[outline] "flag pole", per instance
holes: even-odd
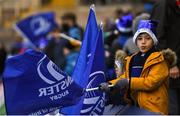
[[[66,35],[67,34],[61,33],[59,33],[59,36],[70,41],[70,42],[74,42],[80,45],[82,44],[82,42],[71,37]]]
[[[69,42],[73,44],[71,45],[80,46],[81,46],[82,42],[78,40],[76,40],[76,39],[69,36],[63,33],[58,33],[54,36],[56,37],[60,37],[69,41],[71,41]],[[49,34],[48,37],[51,37],[53,35]]]
[[[99,87],[94,87],[96,88],[90,88],[86,89],[86,92],[92,91],[99,90]],[[113,87],[115,85],[108,85],[109,88]]]

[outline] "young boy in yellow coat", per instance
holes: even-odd
[[[130,103],[139,107],[139,108],[143,108],[152,112],[154,112],[162,114],[168,114],[168,85],[169,65],[168,63],[162,52],[158,52],[155,48],[158,42],[158,41],[155,35],[156,35],[156,30],[157,23],[153,21],[149,20],[142,20],[139,25],[138,29],[133,38],[134,43],[136,44],[139,49],[139,52],[131,56],[126,58],[126,63],[125,70],[124,74],[115,80],[112,80],[110,83],[114,84],[114,88],[122,89],[126,87],[127,88],[126,99],[126,100],[132,102]],[[105,91],[109,90],[105,84],[101,84],[100,87],[101,90]]]

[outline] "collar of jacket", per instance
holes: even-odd
[[[150,66],[158,63],[164,61],[164,57],[163,57],[162,53],[158,52],[155,52],[151,53],[149,57],[147,59],[144,65],[143,70],[144,70]],[[127,65],[126,66],[126,70],[128,70],[129,70],[129,65],[131,60],[133,56],[137,54],[138,53],[136,53],[132,55],[127,57],[128,58],[125,58]],[[128,75],[129,75],[129,71],[128,71]]]

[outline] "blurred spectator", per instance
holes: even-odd
[[[169,114],[180,114],[180,72],[180,35],[179,31],[180,27],[180,0],[159,0],[154,6],[151,16],[151,19],[156,20],[160,23],[159,24],[157,30],[158,31],[159,47],[160,49],[169,48],[176,52],[177,56],[177,65],[176,65],[170,69],[170,73],[169,88],[170,86],[169,93]]]
[[[10,56],[11,56],[24,53],[27,49],[35,49],[35,46],[32,42],[25,38],[23,38],[18,35],[15,37],[15,40],[13,44],[11,45],[10,52]]]
[[[146,12],[150,14],[152,13],[153,7],[153,6],[157,0],[143,0],[142,3],[143,1],[145,12]]]
[[[151,14],[153,7],[153,3],[149,2],[147,2],[144,4],[144,8],[146,12]]]
[[[114,13],[114,18],[113,19],[111,18],[106,18],[105,21],[104,32],[104,36],[105,44],[109,46],[109,47],[112,46],[112,42],[118,37],[119,33],[119,32],[115,23],[114,24],[114,20],[119,19],[124,15],[122,14],[125,14],[123,10],[121,9],[116,9]]]
[[[116,20],[116,25],[120,33],[120,36],[116,39],[113,41],[112,46],[114,51],[119,50],[117,49],[122,49],[127,40],[131,37],[132,37],[132,21],[133,19],[132,14],[128,13],[130,14],[127,14],[121,17],[120,19]]]
[[[68,12],[70,13],[66,13],[61,17],[62,21],[61,27],[62,29],[62,33],[64,33],[68,35],[73,38],[77,39],[78,40],[82,40],[83,35],[83,31],[82,27],[81,27],[78,25],[76,19],[77,21],[76,15],[74,13]]]
[[[66,63],[64,71],[70,76],[72,75],[74,68],[74,67],[76,63],[76,61],[78,57],[78,52],[76,51],[74,46],[72,46],[72,44],[67,40],[63,48],[63,52],[66,60]]]
[[[120,18],[124,15],[124,11],[121,9],[116,9],[115,12],[115,19],[119,19]]]
[[[134,38],[129,38],[131,39],[128,39],[123,48],[123,49],[126,53],[130,55],[136,52],[138,52],[138,49],[136,45],[134,44],[133,39]],[[148,20],[150,17],[150,15],[146,13],[143,13],[139,15],[133,20],[133,22],[132,29],[134,35],[135,33],[136,32],[140,21],[143,20]]]
[[[113,28],[114,24],[114,23],[112,19],[108,17],[107,17],[104,22],[105,22],[104,26],[104,30],[105,32],[109,32],[109,31],[113,30],[114,26]]]
[[[15,41],[12,45],[11,48],[11,55],[14,55],[22,53],[25,51],[23,40],[24,39],[18,36],[16,36]]]
[[[50,59],[60,68],[62,69],[60,70],[63,70],[65,66],[66,62],[65,61],[65,57],[63,53],[63,47],[66,41],[66,40],[61,38],[57,36],[54,35],[61,33],[60,32],[58,28],[56,28],[51,31],[53,32],[49,32],[51,33],[49,34],[53,36],[49,36],[52,38],[49,38],[49,41],[45,49],[45,52]]]
[[[2,76],[4,69],[5,65],[5,61],[7,57],[7,52],[4,45],[2,41],[0,41],[0,82],[2,80]]]
[[[105,46],[105,57],[106,71],[106,80],[109,81],[116,78],[116,76],[114,66],[114,54],[111,48],[106,45]]]
[[[112,87],[111,92],[105,94],[107,94],[107,99],[108,97],[106,104],[106,106],[104,110],[103,114],[107,115],[118,114],[118,112],[122,110],[125,106],[123,106],[127,104],[124,102],[124,98],[123,98],[125,91],[126,90],[113,89]],[[124,61],[126,60],[124,60],[127,55],[124,51],[120,50],[118,50],[115,54],[115,60],[114,65],[116,72],[117,77],[121,76],[124,72],[125,67],[123,66],[125,66],[125,62]]]
[[[119,77],[124,73],[125,69],[125,59],[127,56],[127,54],[122,50],[118,50],[117,52],[116,50],[115,59],[114,65],[116,72],[116,77]]]
[[[105,58],[107,70],[106,69],[107,80],[111,80],[115,78],[116,76],[114,66],[114,60],[116,49],[118,49],[120,45],[119,46],[118,39],[117,39],[120,33],[121,35],[123,32],[118,30],[118,28],[117,24],[113,22],[109,19],[107,19],[105,25],[104,40],[105,38]],[[115,19],[121,19],[124,14],[127,14],[121,9],[117,9],[115,12]],[[126,33],[125,31],[124,35],[128,34],[130,32]],[[118,43],[114,43],[114,41],[116,42]],[[116,46],[113,45],[116,44]],[[123,21],[125,22],[124,19]]]

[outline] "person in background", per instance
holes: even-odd
[[[121,9],[116,9],[114,13],[114,17],[113,18],[111,17],[107,17],[104,22],[105,22],[104,25],[104,42],[106,46],[107,44],[110,48],[112,46],[112,42],[119,36],[119,32],[115,23],[114,24],[114,20],[119,19],[125,14],[126,14],[125,11],[124,11]]]
[[[105,58],[106,72],[105,70],[106,76],[106,80],[109,81],[115,79],[116,76],[114,66],[114,58],[113,60],[114,56],[112,49],[107,45],[104,46],[105,50]]]
[[[114,80],[110,81],[114,86],[115,89],[122,89],[127,88],[127,90],[125,94],[125,101],[128,103],[144,109],[149,111],[161,114],[168,114],[168,77],[169,73],[168,71],[170,66],[174,65],[175,57],[174,53],[172,51],[170,55],[174,57],[165,57],[163,53],[156,50],[156,48],[158,41],[156,37],[156,32],[157,22],[150,20],[141,20],[141,21],[135,34],[133,38],[134,43],[136,44],[139,49],[139,52],[128,57],[126,59],[125,71],[123,75]],[[107,91],[107,85],[105,86],[100,86],[101,91]],[[172,58],[170,59],[165,59],[167,58]]]
[[[111,80],[115,78],[116,77],[114,66],[114,62],[115,52],[116,52],[112,46],[113,46],[112,43],[118,38],[120,34],[117,28],[116,23],[114,23],[114,19],[121,19],[121,17],[125,14],[127,13],[121,9],[116,9],[114,13],[114,18],[110,17],[105,19],[104,32],[104,36],[105,52],[105,57],[106,69],[107,67],[106,72],[106,74],[107,80]],[[117,42],[117,46],[119,46],[118,44]]]
[[[77,59],[79,54],[77,50],[76,52],[75,46],[74,46],[69,42],[71,41],[66,40],[66,42],[63,48],[63,53],[65,57],[66,61],[66,64],[64,70],[69,76],[71,76],[74,70],[74,69],[76,62]]]
[[[51,60],[60,68],[62,69],[60,70],[64,70],[66,63],[65,57],[63,53],[63,46],[65,45],[66,41],[66,40],[56,35],[60,33],[60,32],[58,28],[55,28],[48,34],[51,35],[49,39],[49,41],[44,51]]]
[[[169,48],[173,50],[177,55],[177,65],[174,65],[169,71],[170,75],[169,82],[169,104],[169,114],[180,114],[180,31],[179,33],[180,25],[180,0],[160,0],[155,3],[151,16],[151,19],[159,22],[159,24],[157,28],[157,37],[159,41],[158,48],[159,49],[164,49]]]
[[[71,37],[73,38],[81,41],[83,37],[83,31],[82,27],[80,27],[77,23],[77,18],[75,14],[71,12],[67,12],[69,13],[65,13],[61,18],[62,23],[61,25],[62,33],[66,34]]]
[[[68,54],[64,54],[64,51],[63,50],[66,45],[67,47],[67,43],[70,43],[70,45],[68,45],[73,47],[73,49],[79,50],[79,49],[81,45],[81,41],[74,39],[70,39],[64,38],[60,36],[61,32],[58,28],[54,28],[48,35],[49,39],[48,37],[48,42],[44,50],[47,55],[57,66],[63,70],[65,70],[66,64],[66,60],[67,62],[66,55]]]
[[[21,36],[17,36],[15,37],[15,41],[11,46],[10,51],[11,55],[14,55],[22,53],[24,51],[25,51],[24,43],[23,42],[23,38],[19,37]]]
[[[4,45],[2,41],[0,41],[0,82],[2,79],[2,75],[4,71],[5,63],[5,61],[7,57],[7,52]]]
[[[125,59],[127,56],[127,55],[123,50],[120,50],[116,51],[114,66],[116,72],[116,76],[119,77],[124,73],[125,69]]]
[[[112,46],[113,50],[115,51],[119,49],[122,49],[127,40],[132,36],[132,23],[133,19],[132,14],[129,13],[125,15],[121,17],[122,18],[116,20],[116,24],[118,31],[119,29],[120,34],[118,38],[113,41]]]
[[[125,92],[125,88],[124,90],[114,89],[112,87],[111,92],[107,92],[107,99],[108,97],[106,104],[103,114],[107,115],[111,115],[116,114],[124,108],[126,104],[123,100],[123,96]],[[114,66],[116,75],[118,75],[115,77],[118,77],[122,75],[124,73],[125,69],[125,59],[127,55],[124,51],[120,50],[118,50],[117,52],[116,50],[115,57]],[[105,86],[107,87],[108,85],[108,83],[104,83],[102,84],[101,85],[101,86]],[[110,89],[110,88],[106,88],[109,89]]]

